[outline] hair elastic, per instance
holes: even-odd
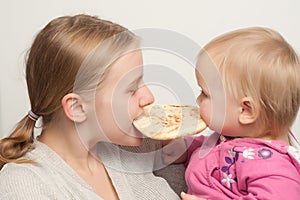
[[[34,121],[37,121],[40,116],[36,115],[35,113],[30,110],[28,113],[28,117]]]

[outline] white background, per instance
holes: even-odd
[[[125,1],[109,0],[53,0],[49,1],[37,0],[28,0],[24,1],[16,0],[1,0],[0,17],[1,26],[0,31],[1,35],[0,40],[0,51],[1,55],[0,66],[0,138],[7,135],[19,120],[27,113],[30,108],[26,88],[24,73],[24,57],[25,53],[30,46],[35,34],[52,19],[62,15],[71,15],[81,13],[96,15],[100,17],[120,24],[130,29],[151,28],[160,28],[175,31],[193,40],[202,46],[214,37],[222,33],[235,29],[248,26],[266,26],[274,29],[280,32],[293,47],[299,52],[300,50],[300,29],[299,25],[300,17],[300,1],[296,0],[229,0],[225,1],[219,0],[188,0],[184,1],[168,0],[153,0],[149,1],[139,0],[129,0]],[[165,89],[154,85],[152,88],[157,99],[156,103],[162,103],[179,100],[169,91],[160,92]],[[293,130],[299,139],[300,137],[300,118],[298,114],[298,118],[294,124]],[[186,70],[191,73],[186,74],[191,82],[193,90],[197,91],[192,70]],[[155,58],[159,58],[156,62],[162,63],[168,65],[168,58],[171,55],[162,55]],[[171,65],[181,65],[180,60],[170,59]]]

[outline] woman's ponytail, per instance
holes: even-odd
[[[33,145],[34,139],[34,135],[33,135],[35,124],[35,120],[34,120],[27,115],[18,123],[16,128],[15,129],[11,134],[11,135],[1,140],[0,141],[0,170],[7,163],[11,162],[20,163],[34,163],[34,161],[22,158],[27,152],[34,148]]]

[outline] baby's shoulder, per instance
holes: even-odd
[[[296,166],[294,159],[290,154],[288,150],[288,146],[286,143],[278,141],[271,141],[252,139],[238,139],[227,142],[224,145],[221,152],[221,157],[224,157],[224,162],[228,162],[231,161],[235,163],[236,167],[242,167],[249,171],[250,168],[257,169],[258,167],[263,171],[265,170],[270,172],[275,170],[280,172],[283,168],[290,169],[294,172],[299,171],[298,163]],[[262,167],[266,165],[266,168]],[[274,168],[271,170],[268,168]]]
[[[237,139],[235,140],[227,141],[222,145],[221,149],[221,156],[226,158],[225,160],[230,158],[236,162],[236,164],[240,162],[242,164],[251,164],[258,165],[265,164],[269,165],[272,163],[276,165],[281,162],[285,162],[292,163],[291,157],[288,152],[288,146],[284,142],[274,141],[268,141],[253,139]]]
[[[282,154],[287,154],[288,150],[288,145],[285,143],[280,141],[270,140],[266,140],[247,138],[242,138],[240,139],[236,139],[225,142],[224,145],[226,148],[230,148],[241,151],[248,150],[253,151],[255,150],[261,152],[266,152],[263,150],[268,149],[267,152],[271,151],[275,153]]]

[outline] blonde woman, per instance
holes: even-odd
[[[151,152],[158,148],[160,143],[146,139],[132,126],[132,120],[142,114],[144,106],[151,104],[154,100],[150,91],[143,83],[143,64],[141,50],[139,50],[139,39],[131,32],[117,24],[87,15],[76,15],[56,18],[46,25],[37,35],[29,52],[26,65],[26,77],[31,108],[27,115],[19,122],[11,135],[0,141],[0,159],[1,163],[0,180],[0,199],[94,199],[161,199],[170,200],[179,198],[164,179],[154,176],[152,172],[154,156]],[[41,133],[38,137],[33,136],[35,126],[41,126]],[[143,153],[142,159],[138,153]],[[40,125],[35,121],[42,121]],[[125,146],[135,146],[130,148]]]

